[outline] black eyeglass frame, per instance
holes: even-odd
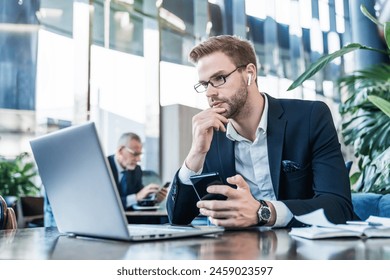
[[[200,82],[194,85],[194,88],[196,92],[201,93],[206,92],[209,84],[216,88],[225,84],[228,77],[239,69],[248,66],[246,65],[241,65],[237,67],[234,70],[229,73],[225,75],[218,75],[215,77],[206,82]],[[222,78],[223,82],[219,84],[216,85],[211,82],[211,80],[217,78]]]

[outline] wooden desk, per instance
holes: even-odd
[[[232,259],[260,259],[279,260],[299,259],[315,259],[319,260],[330,259],[352,260],[359,259],[390,259],[390,239],[345,239],[313,241],[309,240],[297,240],[288,235],[288,231],[283,229],[275,230],[258,229],[241,231],[228,231],[217,237],[202,237],[150,242],[126,242],[81,238],[74,238],[60,235],[56,228],[30,228],[11,231],[0,231],[0,259],[22,259],[26,260],[35,259],[109,259],[117,260],[124,259],[154,260],[171,259],[189,260],[196,259],[210,260],[217,259],[227,260]]]

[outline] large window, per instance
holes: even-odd
[[[348,0],[155,0],[46,0],[12,1],[0,1],[0,108],[32,111],[39,130],[44,132],[44,124],[56,122],[75,123],[89,119],[98,122],[100,130],[106,134],[104,144],[108,152],[112,152],[115,140],[110,140],[108,134],[116,134],[129,124],[129,130],[135,129],[148,142],[151,138],[154,146],[145,148],[154,152],[158,146],[160,106],[179,104],[197,108],[205,108],[207,104],[202,96],[194,94],[192,86],[197,80],[196,70],[188,60],[188,54],[194,45],[210,36],[225,34],[233,34],[248,38],[253,42],[259,61],[259,76],[263,86],[268,87],[271,95],[292,97],[313,98],[312,93],[323,94],[337,102],[337,95],[332,95],[329,88],[343,68],[343,61],[339,60],[326,69],[320,78],[305,83],[305,87],[295,92],[286,94],[287,85],[313,61],[321,55],[335,50],[345,43],[345,32],[349,32],[347,18],[348,13]],[[159,159],[144,157],[145,161],[159,165]],[[113,123],[121,128],[111,130]]]
[[[35,105],[36,62],[37,40],[39,27],[36,13],[39,9],[39,0],[22,2],[14,1],[1,1],[0,4],[0,97],[0,108],[24,110],[35,110]]]

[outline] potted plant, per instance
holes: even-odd
[[[346,100],[340,104],[340,114],[345,117],[342,126],[342,135],[346,145],[354,145],[355,156],[359,158],[358,163],[359,171],[351,175],[351,183],[355,185],[355,191],[378,193],[383,194],[390,193],[390,87],[390,65],[382,64],[375,65],[367,69],[355,72],[351,75],[347,75],[339,80],[339,87],[347,92],[348,95]]]
[[[358,159],[358,167],[359,171],[351,175],[351,185],[355,185],[353,191],[358,192],[365,192],[381,194],[390,193],[390,65],[386,64],[378,64],[362,70],[356,71],[338,80],[338,86],[341,91],[346,92],[347,97],[340,105],[340,112],[343,117],[341,132],[345,142],[348,145],[353,145],[355,155]],[[387,50],[380,50],[354,43],[348,45],[333,53],[324,56],[314,63],[290,86],[288,90],[292,90],[314,75],[322,69],[331,61],[350,52],[357,50],[364,50],[380,52],[390,56],[390,22],[382,23],[378,22],[373,16],[368,13],[364,6],[361,6],[361,10],[365,16],[384,29],[384,36],[387,46]]]
[[[0,157],[0,195],[4,197],[9,205],[11,204],[21,196],[34,196],[38,194],[40,189],[33,181],[34,178],[37,174],[34,163],[30,159],[30,154],[24,152],[11,159],[1,156]]]

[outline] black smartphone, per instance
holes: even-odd
[[[211,185],[222,185],[224,184],[218,172],[212,172],[210,173],[206,173],[198,175],[194,175],[190,177],[190,179],[193,185],[193,187],[200,201],[201,200],[225,200],[228,198],[227,197],[221,194],[211,194],[206,191],[207,187]]]

